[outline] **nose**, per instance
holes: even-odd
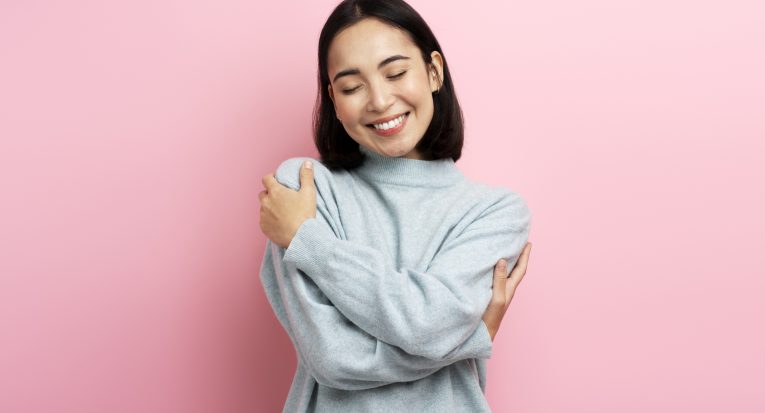
[[[391,107],[395,101],[395,97],[391,92],[389,86],[382,82],[377,82],[375,83],[370,83],[368,88],[369,92],[367,106],[367,110],[373,112],[385,113],[389,107]]]

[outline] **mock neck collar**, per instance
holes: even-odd
[[[420,160],[401,157],[391,157],[377,153],[359,144],[359,149],[365,158],[361,166],[356,169],[357,173],[367,180],[397,185],[421,187],[444,187],[453,185],[464,178],[452,158],[433,160]]]

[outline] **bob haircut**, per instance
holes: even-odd
[[[416,147],[426,160],[433,160],[450,158],[456,161],[460,158],[464,139],[463,115],[454,89],[446,59],[437,40],[429,27],[420,15],[408,4],[402,0],[343,0],[333,11],[325,23],[320,35],[318,47],[318,91],[313,114],[313,126],[314,140],[322,162],[329,169],[353,169],[363,164],[364,156],[359,149],[359,144],[350,137],[336,116],[333,103],[329,95],[328,54],[330,44],[338,32],[366,18],[376,18],[405,32],[419,49],[426,65],[432,65],[431,52],[438,51],[443,57],[443,77],[440,89],[432,94],[434,109],[433,116],[428,128]]]

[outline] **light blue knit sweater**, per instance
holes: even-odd
[[[451,159],[432,161],[387,157],[360,147],[367,157],[362,167],[349,171],[331,171],[314,159],[302,157],[288,159],[276,169],[276,181],[298,190],[300,166],[305,159],[313,159],[317,194],[317,217],[304,221],[286,250],[268,240],[260,274],[269,302],[296,349],[298,364],[284,412],[490,412],[485,396],[486,364],[492,353],[492,343],[482,317],[491,297],[493,268],[499,258],[506,258],[510,272],[529,236],[531,214],[524,200],[512,191],[467,180]]]

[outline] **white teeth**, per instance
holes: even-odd
[[[379,124],[375,124],[373,125],[376,129],[381,130],[387,130],[394,127],[398,126],[403,120],[406,115],[404,114],[390,121]]]

